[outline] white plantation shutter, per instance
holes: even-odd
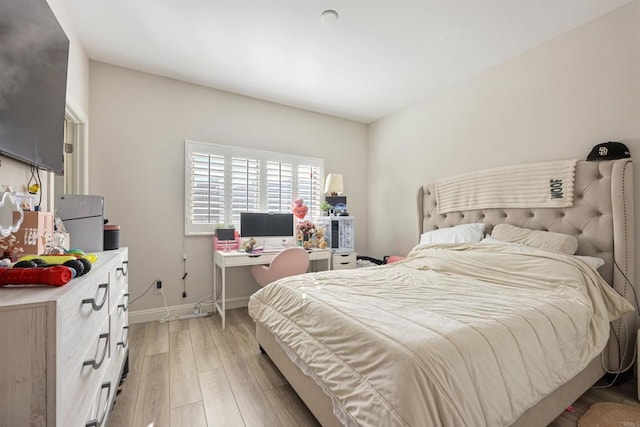
[[[315,158],[192,141],[185,141],[185,235],[212,234],[218,224],[228,225],[232,224],[239,229],[241,212],[259,212],[292,213],[293,199],[302,198],[310,210],[306,218],[311,220],[320,214],[319,207],[322,197],[322,185],[324,178],[324,159]]]
[[[240,222],[240,212],[260,212],[260,196],[261,192],[260,179],[260,160],[256,159],[233,157],[231,169],[231,223],[237,228],[239,228]]]
[[[298,197],[303,199],[309,210],[308,216],[315,217],[320,215],[320,209],[319,207],[322,200],[322,189],[323,174],[320,167],[303,164],[299,164],[297,172],[298,184]]]
[[[291,210],[293,203],[293,164],[274,161],[268,161],[266,165],[266,208],[267,212],[279,213]]]
[[[205,153],[192,153],[190,160],[191,171],[190,188],[190,200],[189,219],[194,224],[216,224],[224,221],[225,211],[224,188],[225,190],[224,163],[224,157]]]

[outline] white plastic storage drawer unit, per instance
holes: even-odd
[[[356,262],[357,256],[355,252],[349,253],[336,253],[332,254],[332,270],[347,269],[351,269],[356,268]]]

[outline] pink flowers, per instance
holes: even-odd
[[[300,221],[296,226],[296,230],[304,235],[310,236],[309,235],[315,232],[315,225],[310,221],[306,220],[304,221]]]

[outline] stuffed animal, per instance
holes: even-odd
[[[252,237],[242,243],[242,245],[243,249],[247,252],[251,252],[253,249],[256,243],[256,240]]]
[[[322,249],[326,249],[328,245],[324,237],[324,228],[320,227],[319,226],[316,230],[316,243],[318,248]]]

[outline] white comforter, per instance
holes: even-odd
[[[248,313],[272,332],[296,363],[313,377],[334,402],[334,413],[347,425],[390,426],[402,425],[489,426],[509,425],[525,410],[583,369],[604,348],[609,336],[609,321],[634,308],[614,292],[596,272],[574,257],[521,246],[468,245],[417,246],[402,263],[362,269],[316,273],[284,279],[262,289],[251,297]]]

